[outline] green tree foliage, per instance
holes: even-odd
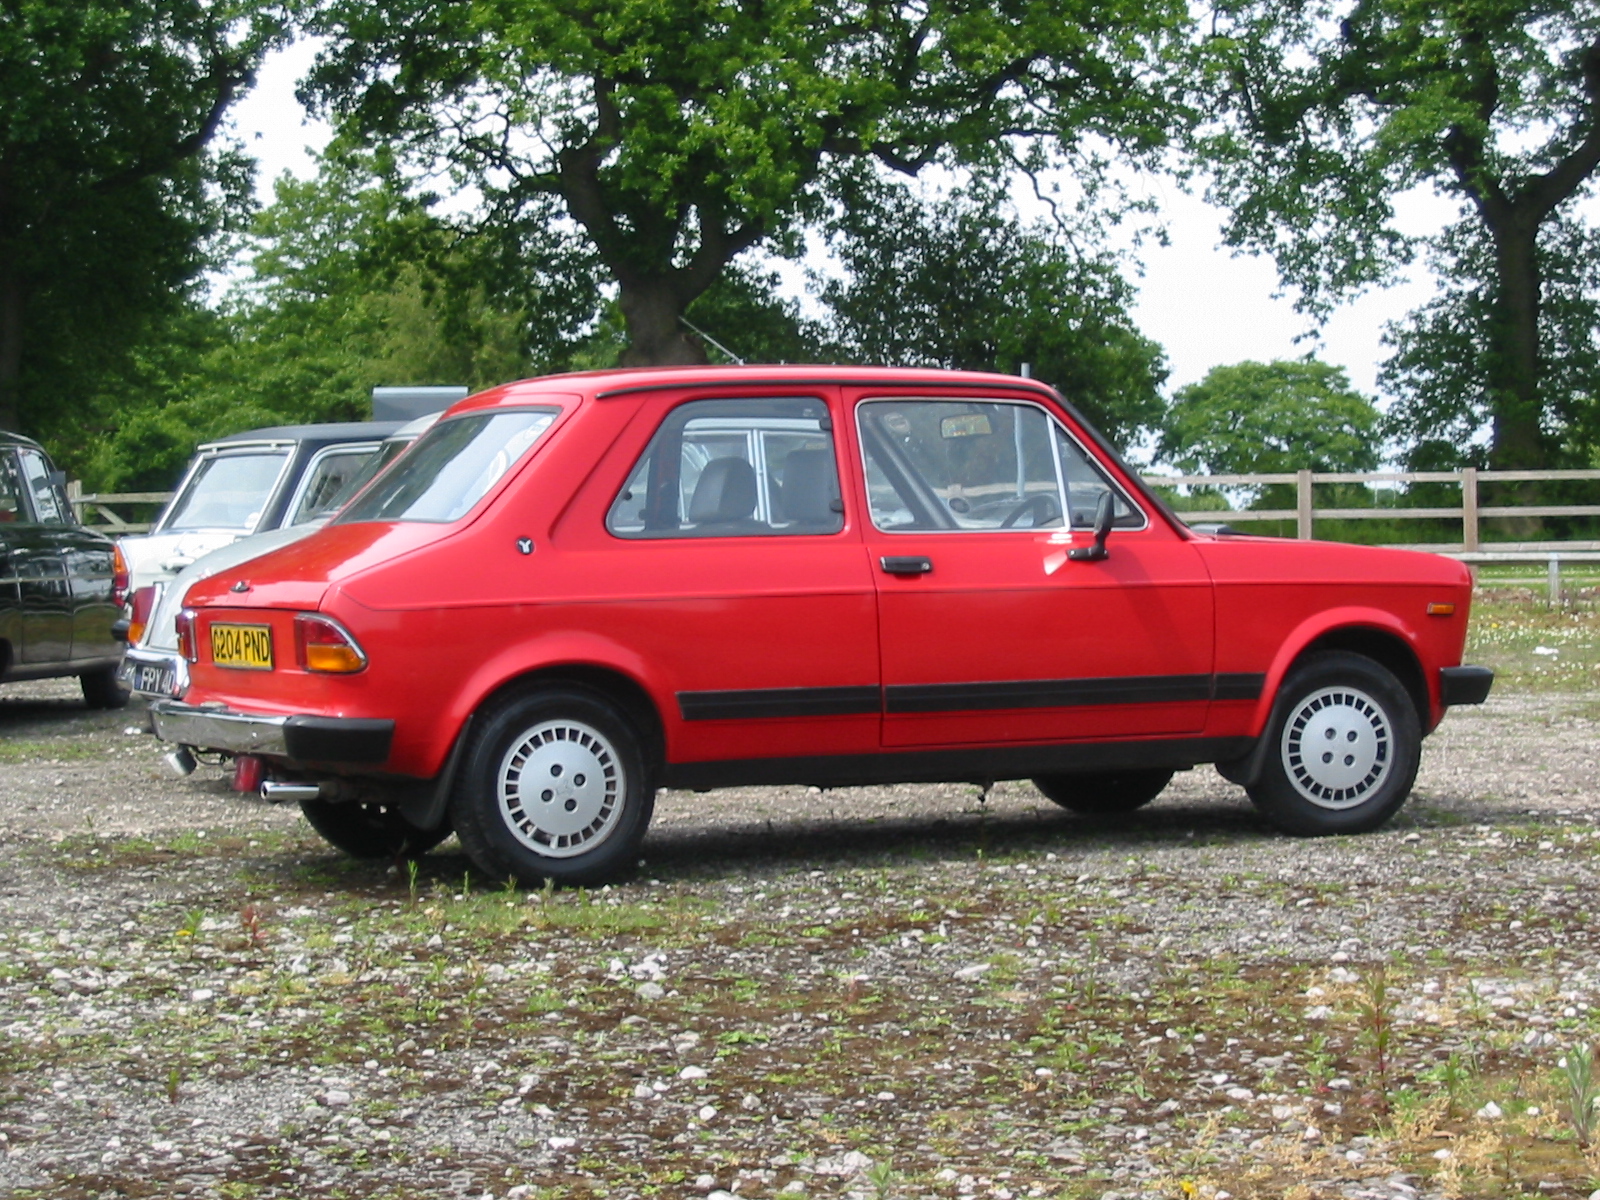
[[[1501,467],[1542,467],[1558,455],[1562,421],[1545,372],[1570,370],[1542,355],[1568,341],[1545,330],[1551,256],[1574,242],[1569,235],[1544,236],[1554,223],[1576,220],[1574,201],[1590,189],[1600,157],[1600,7],[1583,0],[1222,0],[1207,51],[1225,117],[1203,142],[1217,175],[1216,195],[1232,209],[1230,242],[1275,253],[1285,278],[1303,289],[1304,302],[1316,311],[1355,287],[1384,278],[1417,249],[1394,225],[1392,199],[1399,192],[1423,183],[1459,200],[1472,234],[1454,233],[1432,242],[1446,277],[1462,281],[1453,314],[1477,321],[1470,395],[1482,403],[1491,428],[1489,463]],[[1439,331],[1436,309],[1423,314],[1421,329]],[[1415,336],[1400,354],[1417,363]]]
[[[307,87],[350,137],[393,148],[407,162],[447,173],[482,197],[486,213],[508,215],[550,196],[558,199],[615,282],[630,364],[700,361],[704,350],[680,328],[679,317],[744,250],[778,242],[819,211],[839,165],[869,157],[909,174],[937,161],[1001,166],[1047,146],[1073,166],[1086,189],[1105,181],[1109,148],[1128,161],[1158,152],[1175,120],[1161,81],[1189,18],[1179,0],[1023,0],[959,5],[812,0],[401,0],[378,7],[365,0],[325,0],[313,25],[330,43]]]
[[[169,487],[197,441],[244,429],[291,422],[365,419],[374,385],[460,383],[476,389],[565,366],[586,335],[599,301],[588,256],[552,222],[497,226],[489,232],[459,225],[436,214],[437,198],[411,189],[380,161],[334,155],[325,160],[316,179],[278,181],[275,201],[256,220],[250,272],[234,286],[219,312],[190,308],[172,317],[141,350],[133,383],[141,403],[123,406],[112,430],[83,467],[92,486],[137,489]]]
[[[1352,388],[1343,369],[1315,361],[1246,362],[1213,368],[1202,381],[1177,390],[1158,438],[1159,457],[1188,474],[1283,473],[1306,469],[1322,472],[1372,471],[1377,465],[1381,415],[1370,400]]]
[[[248,191],[248,162],[234,151],[211,149],[226,108],[249,86],[264,51],[283,34],[282,6],[250,0],[218,4],[189,0],[7,0],[0,3],[0,425],[48,436],[68,460],[82,457],[106,418],[80,401],[94,383],[127,366],[136,346],[182,306],[185,290],[208,263],[209,238],[243,207]]]
[[[1029,363],[1035,376],[1059,387],[1110,439],[1124,444],[1158,422],[1164,411],[1159,389],[1167,374],[1161,348],[1138,332],[1127,314],[1132,295],[1114,260],[1077,251],[1051,226],[1022,227],[995,194],[981,187],[925,204],[901,187],[889,186],[850,195],[832,225],[833,245],[845,274],[825,282],[821,297],[832,313],[833,335],[845,359],[868,363],[925,365],[1014,373]]]

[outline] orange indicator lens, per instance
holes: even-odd
[[[1433,602],[1427,605],[1427,614],[1433,616],[1449,616],[1454,615],[1456,608],[1455,603]]]

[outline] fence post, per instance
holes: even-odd
[[[1463,548],[1465,552],[1475,552],[1479,550],[1480,540],[1478,506],[1478,473],[1476,468],[1468,467],[1463,469],[1461,478],[1463,513]]]
[[[1550,606],[1555,609],[1561,605],[1561,567],[1560,556],[1551,553],[1548,560],[1547,573],[1547,580]]]
[[[84,524],[84,511],[85,507],[81,499],[83,492],[81,480],[74,479],[68,481],[66,485],[66,491],[69,504],[72,509],[74,524]]]
[[[1297,537],[1301,540],[1310,540],[1313,536],[1313,513],[1312,472],[1309,468],[1297,471]]]

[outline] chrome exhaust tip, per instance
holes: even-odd
[[[320,799],[324,793],[323,785],[314,783],[294,783],[268,780],[262,783],[260,789],[262,799],[274,803],[297,802]]]
[[[181,746],[163,756],[163,762],[176,778],[186,778],[194,772],[197,765],[197,761],[187,746]]]

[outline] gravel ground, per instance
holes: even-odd
[[[1058,811],[1027,785],[853,789],[755,789],[662,796],[638,880],[594,893],[516,894],[475,886],[450,841],[415,870],[345,861],[309,835],[297,812],[233,795],[214,768],[174,782],[130,715],[86,713],[70,686],[50,683],[0,690],[0,1194],[18,1196],[644,1196],[1235,1197],[1588,1196],[1600,1181],[1557,1089],[1561,1052],[1600,1036],[1600,940],[1590,908],[1600,864],[1600,696],[1509,696],[1452,715],[1427,746],[1415,797],[1388,830],[1361,838],[1299,842],[1269,833],[1240,792],[1207,768],[1180,776],[1158,803],[1124,822],[1093,822]]]

